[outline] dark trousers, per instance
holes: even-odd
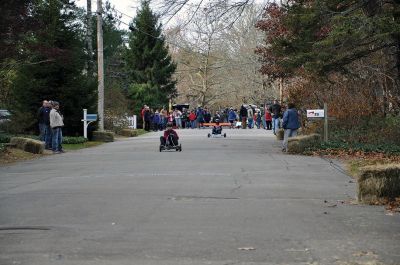
[[[52,146],[52,130],[50,126],[51,125],[46,125],[46,129],[45,142],[45,147],[46,149],[50,149]]]
[[[266,128],[267,130],[271,130],[272,128],[272,121],[266,121]]]
[[[143,128],[147,131],[150,131],[150,121],[145,121],[145,128]]]

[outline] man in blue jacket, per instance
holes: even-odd
[[[289,137],[293,137],[297,136],[297,131],[299,127],[300,129],[300,124],[297,109],[296,109],[294,104],[293,103],[289,103],[288,105],[288,109],[284,112],[282,126],[284,130],[284,139],[282,145],[282,151],[287,152],[288,140]]]

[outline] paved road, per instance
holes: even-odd
[[[93,148],[49,157],[0,168],[0,265],[17,264],[41,265],[54,264],[100,265],[104,264],[133,265],[181,265],[288,264],[400,264],[400,216],[387,216],[383,208],[349,204],[355,196],[355,185],[337,166],[319,158],[280,154],[278,143],[270,133],[262,130],[227,130],[228,138],[206,139],[207,130],[180,130],[183,152],[158,152],[158,133],[153,133],[137,138],[123,140]]]

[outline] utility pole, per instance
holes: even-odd
[[[88,71],[88,76],[93,76],[94,65],[93,62],[93,51],[92,36],[93,32],[92,27],[92,0],[87,0],[87,22],[86,20],[87,26],[87,30],[86,39],[89,56],[89,60],[87,69]]]
[[[324,103],[324,142],[327,143],[328,141],[328,135],[329,137],[328,130],[328,104],[326,103]]]
[[[102,12],[103,14],[102,5],[102,0],[97,0],[97,39],[98,61],[98,109],[99,125],[99,129],[100,131],[104,131],[104,74],[103,41],[102,18]]]

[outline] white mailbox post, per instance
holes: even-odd
[[[307,118],[312,119],[324,119],[324,142],[328,142],[328,108],[327,103],[324,103],[324,109],[321,109],[307,110]]]
[[[87,129],[88,125],[92,122],[97,121],[97,114],[87,114],[87,109],[83,109],[83,120],[82,118],[83,124],[84,138],[88,139],[87,138]]]

